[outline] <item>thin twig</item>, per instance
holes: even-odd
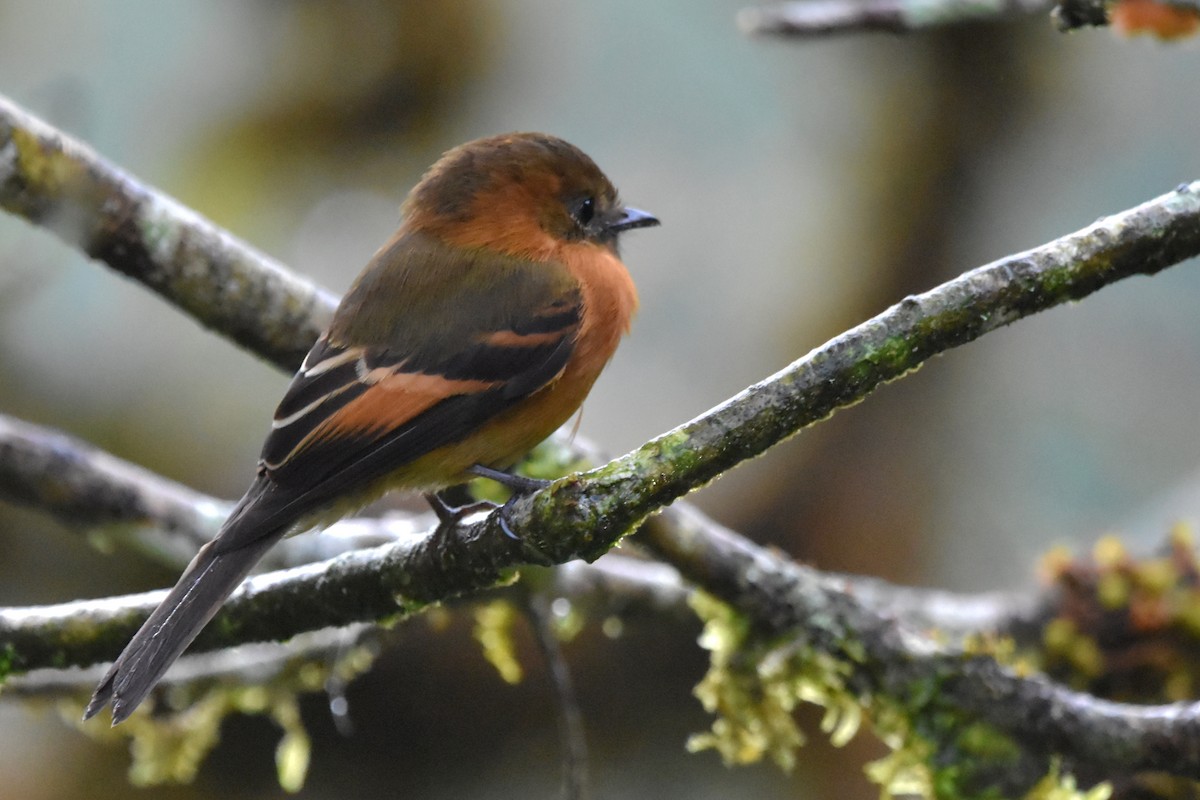
[[[588,754],[582,716],[566,659],[554,628],[549,598],[542,592],[531,592],[525,599],[525,608],[539,649],[547,666],[547,673],[554,691],[559,712],[558,720],[563,758],[563,797],[567,800],[582,800],[587,796],[588,773]]]
[[[204,682],[223,682],[247,684],[264,684],[297,663],[332,660],[350,648],[374,641],[382,635],[383,629],[375,625],[360,624],[341,628],[320,630],[299,635],[285,644],[273,643],[258,643],[181,658],[160,683],[164,687],[180,686]],[[107,668],[103,664],[86,668],[64,669],[42,669],[12,678],[4,684],[5,696],[33,698],[77,697],[82,699],[90,693]]]
[[[931,28],[1046,13],[1055,5],[1052,0],[884,0],[799,0],[769,5],[744,8],[737,16],[738,27],[747,34],[795,37],[816,37],[861,32],[909,33]]]

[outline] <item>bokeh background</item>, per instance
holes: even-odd
[[[629,202],[657,213],[664,227],[628,235],[623,249],[644,300],[634,331],[588,401],[581,431],[615,454],[692,417],[893,302],[982,263],[1041,243],[1200,176],[1200,44],[1119,39],[1105,29],[1060,36],[1044,17],[902,37],[870,35],[811,42],[751,41],[733,23],[742,0],[475,1],[165,3],[57,1],[53,3],[0,2],[0,91],[274,256],[340,293],[395,224],[402,194],[445,148],[477,136],[515,129],[545,129],[579,144],[608,172]],[[1033,318],[945,356],[699,493],[693,499],[726,524],[821,567],[969,591],[1034,585],[1037,555],[1058,542],[1081,548],[1113,530],[1149,550],[1173,521],[1197,516],[1200,454],[1200,278],[1193,263],[1105,290],[1087,301]],[[20,220],[0,217],[0,412],[61,428],[175,479],[231,499],[242,492],[285,376],[206,332],[154,297]],[[529,635],[520,638],[529,677],[511,688],[484,662],[463,618],[436,632],[421,621],[405,626],[375,669],[348,689],[354,735],[337,735],[320,696],[303,705],[315,752],[303,797],[499,798],[556,795],[559,761],[551,693]],[[860,765],[881,751],[864,735],[840,752],[824,745],[813,714],[802,715],[812,737],[791,776],[767,765],[727,770],[712,753],[686,755],[684,740],[709,722],[689,692],[706,668],[695,625],[643,620],[612,641],[591,627],[568,646],[590,739],[595,798],[874,798]],[[273,760],[277,731],[264,719],[234,719],[194,786],[133,791],[125,781],[126,752],[90,742],[47,709],[0,701],[0,798],[277,797]],[[0,504],[0,605],[46,603],[168,585],[176,573],[126,552],[99,554],[78,535],[26,510]]]

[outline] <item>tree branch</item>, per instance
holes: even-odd
[[[223,522],[232,504],[196,491],[120,459],[72,436],[0,414],[0,498],[43,511],[69,527],[97,532],[128,543],[159,560],[180,567],[188,563],[199,547],[211,539]],[[262,562],[265,568],[281,568],[326,559],[345,551],[378,545],[428,530],[428,515],[413,517],[390,515],[382,520],[349,520],[310,536],[288,539],[273,549]]]
[[[43,511],[68,526],[94,528],[111,527],[141,532],[133,541],[175,563],[186,563],[201,544],[213,537],[228,512],[229,506],[120,459],[62,433],[0,415],[0,498]]]
[[[1200,780],[1200,703],[1159,706],[1139,706],[1105,701],[1052,683],[1042,677],[1021,677],[987,656],[970,656],[943,646],[908,623],[904,617],[870,609],[837,579],[788,561],[688,511],[671,510],[677,518],[665,526],[653,520],[645,527],[643,540],[663,559],[683,565],[684,576],[741,611],[767,636],[789,634],[846,667],[851,690],[865,699],[884,695],[931,715],[939,705],[964,710],[1011,735],[1015,741],[1039,754],[1062,753],[1109,776],[1116,771],[1160,770]]]
[[[548,488],[514,503],[508,518],[509,526],[557,564],[570,558],[594,559],[649,515],[839,409],[858,403],[877,387],[920,366],[930,358],[1032,314],[1082,297],[1134,274],[1152,274],[1200,253],[1200,180],[1136,207],[1106,218],[1042,246],[974,269],[924,294],[912,296],[818,348],[787,367],[708,412],[596,470],[558,480]],[[485,529],[496,533],[500,528],[492,519]]]
[[[817,37],[868,31],[895,33],[909,33],[936,27],[983,21],[995,21],[1011,17],[1047,13],[1055,6],[1052,0],[922,0],[800,0],[769,5],[745,8],[737,16],[738,27],[747,34],[795,37]]]
[[[145,186],[80,143],[19,108],[0,95],[0,207],[48,229],[70,245],[153,290],[205,326],[288,371],[294,371],[329,320],[337,299],[163,194]]]
[[[575,561],[555,568],[547,575],[542,590],[552,596],[569,600],[573,609],[591,618],[617,617],[627,622],[643,618],[671,616],[690,622],[695,620],[686,600],[690,590],[673,567],[654,561],[637,559],[614,553],[593,565]],[[265,682],[289,666],[303,661],[322,660],[380,634],[382,630],[378,625],[356,624],[341,628],[328,628],[297,635],[284,643],[243,643],[235,647],[185,655],[161,682],[167,686],[203,681],[241,679],[247,682]],[[142,595],[132,595],[104,601],[104,609],[94,609],[95,602],[84,601],[32,609],[0,609],[0,642],[10,646],[17,637],[39,638],[62,627],[80,623],[81,607],[92,611],[88,618],[102,625],[129,615],[145,614],[164,593],[158,592]],[[14,674],[4,684],[5,696],[52,697],[88,694],[105,671],[99,666],[63,669],[41,664],[24,675]],[[486,601],[513,594],[507,587],[475,599]]]
[[[0,498],[47,513],[69,527],[107,534],[172,566],[186,565],[197,548],[208,541],[223,520],[230,504],[173,482],[68,435],[0,414]],[[918,627],[936,628],[945,635],[958,637],[983,631],[1000,631],[1029,642],[1050,600],[1025,593],[992,593],[972,595],[898,586],[862,576],[841,576],[843,580],[867,606],[897,614]],[[607,614],[624,603],[652,609],[657,613],[686,612],[685,589],[676,571],[667,565],[627,559],[608,559],[599,570],[578,562],[568,562],[555,571],[555,590],[565,597],[603,596]],[[327,529],[282,541],[262,562],[263,569],[283,569],[327,559],[343,553],[425,535],[430,525],[429,515],[390,515],[381,519],[359,518],[341,520]],[[577,437],[570,445],[559,438],[543,452],[559,475],[584,452],[594,464],[600,457],[593,445]],[[656,519],[655,526],[685,523],[670,510]]]
[[[360,624],[343,628],[315,631],[297,636],[285,645],[261,643],[181,658],[160,682],[164,686],[178,686],[207,681],[221,681],[244,684],[266,684],[286,669],[301,663],[332,660],[341,652],[379,638],[384,631],[378,625]],[[99,664],[85,669],[42,669],[12,678],[4,684],[5,695],[27,698],[50,698],[79,697],[91,691],[104,674],[106,666]]]
[[[518,504],[511,522],[527,528],[534,546],[525,553],[538,561],[540,552],[560,563],[574,557],[596,558],[640,520],[841,407],[855,404],[879,385],[923,364],[928,358],[1032,313],[1087,295],[1130,274],[1151,274],[1200,252],[1200,181],[1027,252],[992,262],[924,294],[903,301],[700,417],[587,476],[572,476]],[[234,309],[216,322],[188,301],[189,292],[162,293],[215,330],[249,345],[291,370],[321,323],[325,296],[175,204],[140,186],[64,136],[7,103],[0,104],[0,204],[59,231],[55,199],[79,216],[91,210],[103,221],[113,219],[112,208],[128,206],[127,198],[153,198],[157,223],[187,243],[199,238],[221,243],[220,256],[239,265],[242,283],[262,289],[255,297],[265,308],[307,308],[314,316],[300,320],[290,316],[292,339],[281,341],[262,332],[277,329],[255,311],[240,318]],[[173,272],[159,261],[145,269],[148,249],[112,243],[100,249],[114,267],[161,291],[164,270],[173,275],[188,264],[204,298],[219,295],[225,272],[189,261]],[[82,239],[86,246],[107,230],[94,222],[81,227],[100,232]],[[33,180],[45,174],[68,177],[53,180]],[[106,203],[102,194],[108,188],[116,199]]]

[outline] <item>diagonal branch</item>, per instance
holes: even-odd
[[[114,537],[180,568],[217,532],[232,505],[169,480],[68,435],[0,414],[0,499],[35,508],[69,526]],[[331,531],[288,540],[275,548],[262,563],[265,568],[281,568],[328,558],[348,550],[377,545],[424,530],[424,519],[390,516],[385,520],[347,520]]]
[[[838,410],[859,402],[879,386],[916,368],[934,356],[1032,314],[1083,297],[1131,275],[1149,275],[1200,254],[1200,180],[1134,208],[1103,219],[1042,246],[981,266],[925,293],[909,297],[870,320],[829,341],[787,367],[704,414],[599,469],[569,477],[514,504],[508,523],[556,562],[575,557],[594,559],[653,512]]]
[[[659,524],[657,517],[645,527],[643,540],[663,559],[684,564],[683,575],[738,609],[769,635],[792,633],[817,650],[833,656],[850,671],[848,680],[860,696],[883,695],[913,705],[935,701],[966,711],[1010,734],[1026,748],[1069,755],[1105,776],[1118,771],[1162,770],[1170,773],[1200,779],[1200,703],[1159,706],[1141,706],[1107,701],[1057,685],[1042,677],[1022,677],[988,657],[964,655],[923,634],[904,617],[870,608],[837,579],[788,561],[689,511],[671,509],[671,524]]]
[[[52,231],[68,244],[155,291],[202,324],[290,372],[296,368],[329,319],[337,299],[158,191],[150,189],[82,144],[31,115],[0,94],[0,207]]]
[[[911,297],[837,338],[717,408],[585,478],[562,481],[523,504],[522,516],[535,506],[543,534],[534,544],[560,562],[576,556],[595,558],[650,513],[838,409],[858,402],[877,386],[915,368],[930,357],[1032,313],[1081,297],[1133,274],[1151,274],[1200,253],[1200,181],[1037,248],[981,267],[922,295]],[[177,242],[216,241],[222,261],[215,267],[195,262],[203,252],[181,249],[190,258],[180,261],[150,259],[182,251],[124,238],[97,249],[115,268],[144,282],[218,332],[252,347],[281,365],[292,369],[314,337],[327,307],[320,292],[104,162],[82,146],[7,103],[0,101],[0,205],[60,231],[63,216],[89,220],[73,226],[92,233],[77,239],[93,254],[92,242],[112,232],[113,208],[127,207],[133,199],[156,210],[158,226],[175,232]],[[302,321],[290,316],[292,340],[282,340],[265,332],[281,333],[251,305],[244,318],[230,308],[219,318],[192,302],[192,286],[201,297],[218,296],[227,280],[220,263],[237,263],[241,282],[261,290],[254,298],[268,308],[307,309],[315,315]],[[588,536],[576,537],[580,524],[597,526]],[[104,202],[102,191],[115,191],[115,200]],[[85,211],[94,211],[102,223],[91,222]],[[127,225],[115,227],[124,235],[131,233]]]
[[[227,513],[229,506],[111,455],[63,433],[0,415],[0,499],[36,508],[66,524],[93,529],[103,527],[142,531],[136,538],[138,545],[184,565],[199,546],[214,535]]]

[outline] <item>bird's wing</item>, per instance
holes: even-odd
[[[502,270],[498,283],[485,284],[496,297],[520,296],[525,301],[498,314],[493,306],[481,314],[460,313],[477,298],[446,293],[445,308],[434,313],[430,322],[438,337],[370,344],[337,343],[324,336],[310,352],[279,405],[260,459],[260,481],[268,479],[253,501],[239,509],[253,518],[226,527],[219,549],[236,549],[256,539],[257,532],[274,530],[352,490],[365,486],[430,452],[466,437],[484,423],[559,377],[573,352],[583,310],[579,287],[550,272],[547,264],[531,264],[527,268]],[[437,342],[454,344],[439,349]]]

